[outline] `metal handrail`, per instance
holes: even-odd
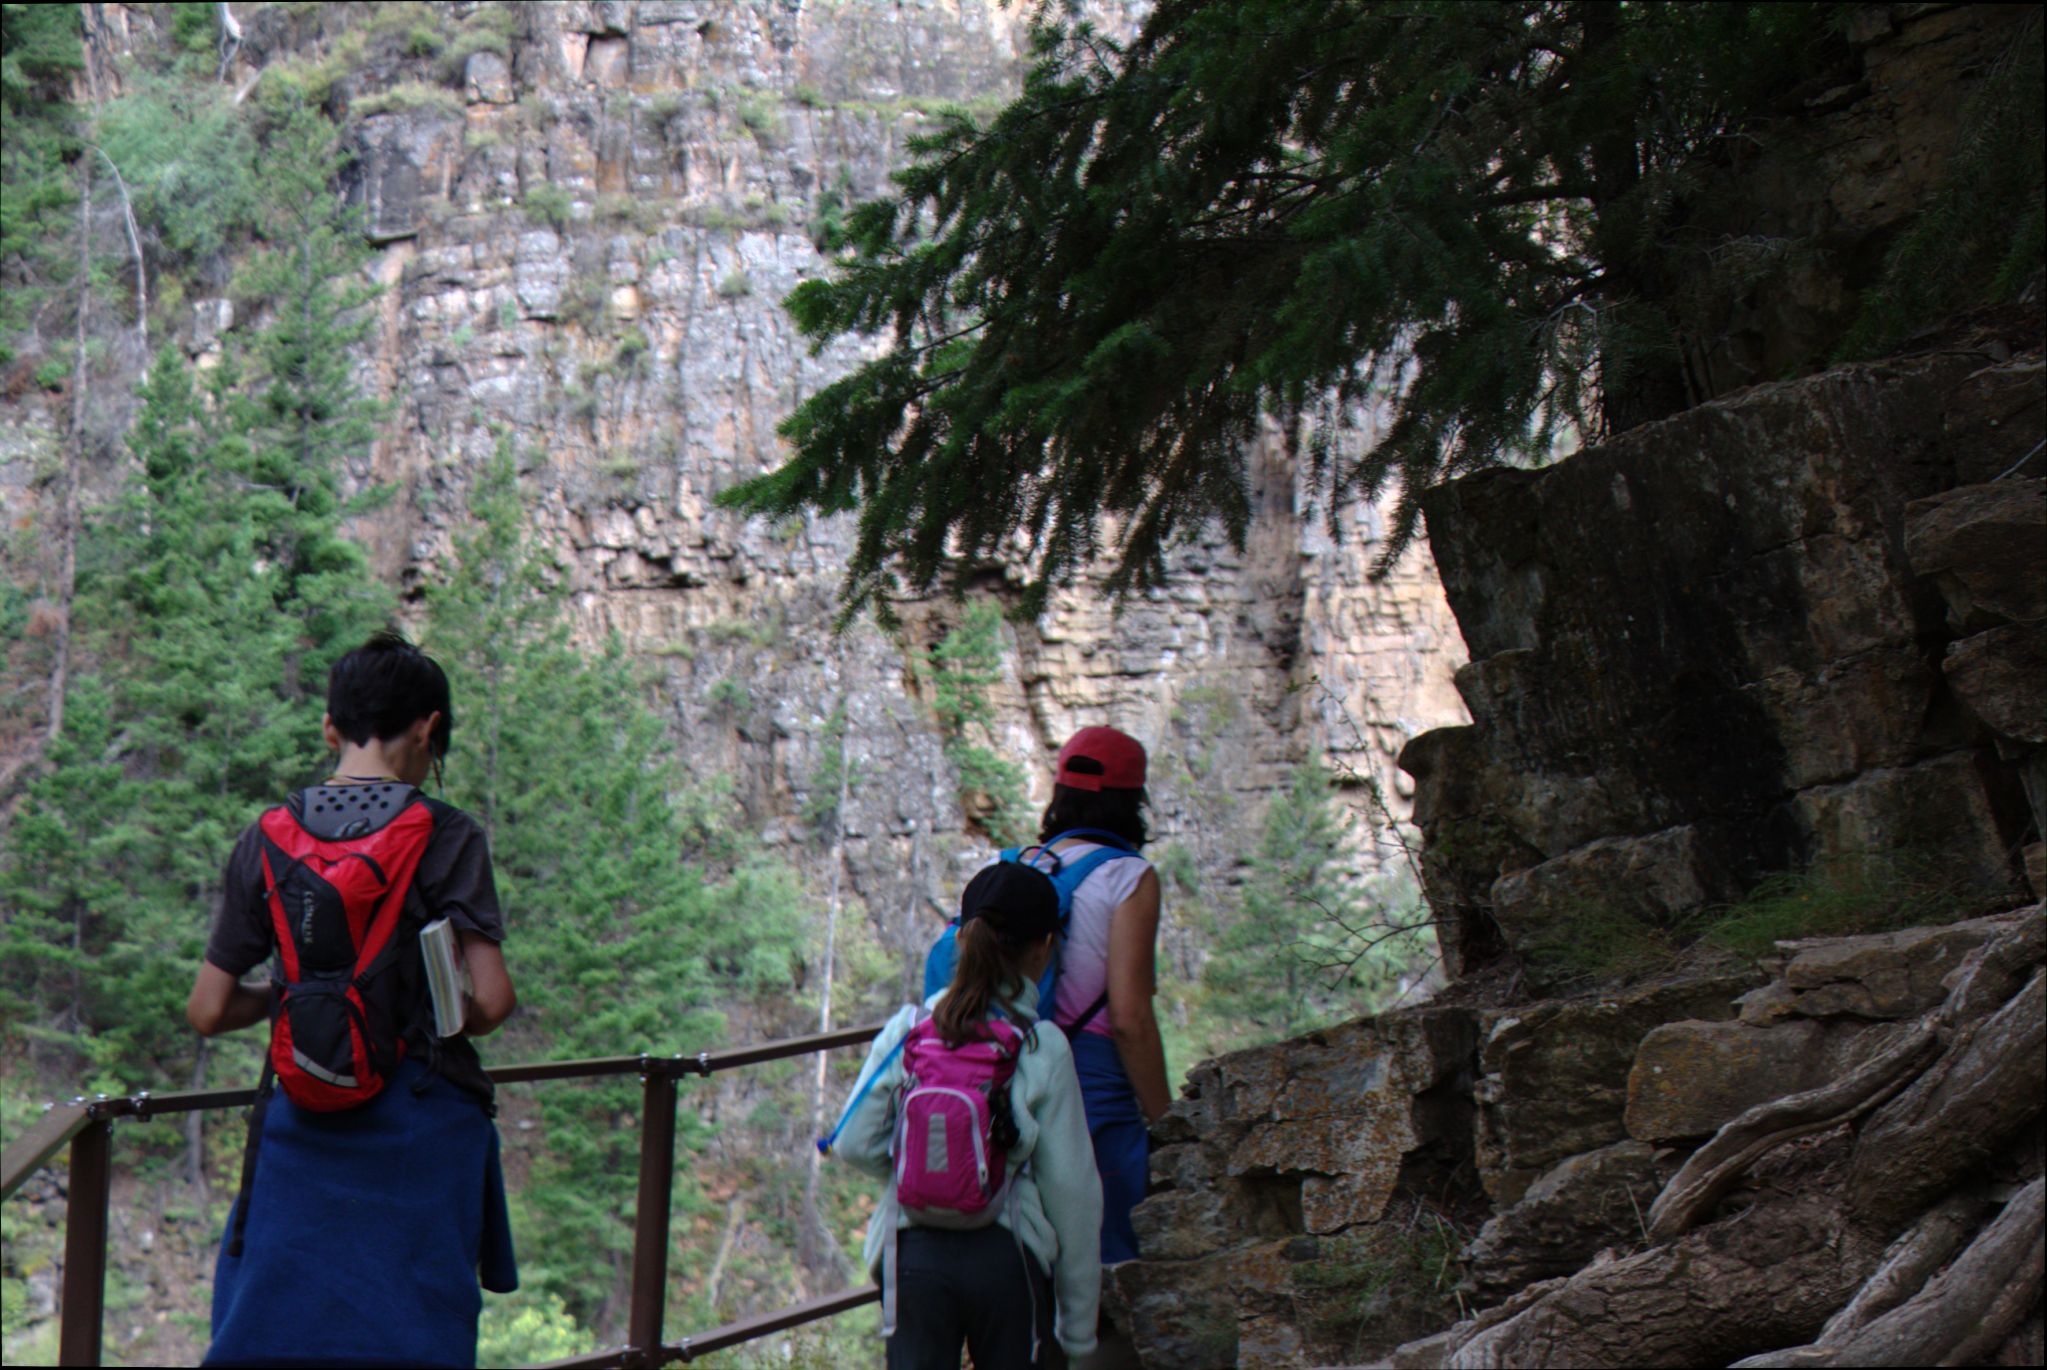
[[[662,1341],[679,1079],[867,1043],[883,1026],[874,1024],[691,1055],[633,1055],[511,1065],[487,1071],[497,1085],[637,1074],[643,1085],[643,1106],[628,1344],[551,1364],[556,1367],[654,1367],[695,1357],[854,1309],[880,1298],[875,1288],[850,1290],[738,1321],[671,1343]],[[118,1117],[139,1119],[252,1104],[257,1096],[253,1087],[79,1098],[50,1108],[40,1120],[0,1151],[0,1201],[10,1197],[63,1147],[70,1146],[70,1175],[61,1302],[59,1364],[100,1365],[111,1180],[111,1125]]]

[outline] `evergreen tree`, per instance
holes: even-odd
[[[728,504],[762,512],[859,510],[859,536],[844,591],[853,607],[949,577],[957,589],[1022,532],[1030,546],[1031,602],[1113,540],[1113,591],[1157,585],[1167,546],[1215,519],[1240,542],[1253,509],[1244,445],[1268,413],[1301,433],[1330,506],[1399,485],[1389,560],[1414,534],[1420,491],[1445,476],[1548,450],[1565,431],[1592,437],[1682,408],[1685,292],[1721,244],[1694,226],[1703,179],[1796,89],[1818,89],[1846,55],[1841,4],[1612,3],[1606,0],[1379,4],[1364,0],[1161,0],[1125,52],[1079,21],[1042,29],[1022,95],[983,127],[959,111],[921,141],[894,197],[860,206],[844,221],[853,256],[832,278],[804,282],[786,301],[795,322],[820,345],[846,331],[888,334],[892,347],[802,403],[782,428],[796,450],[779,470],[727,492]],[[2012,194],[2038,202],[2041,156],[2035,132]],[[2038,270],[2037,216],[2010,227]],[[1384,410],[1391,418],[1368,444],[1361,423]]]
[[[1356,867],[1357,847],[1351,819],[1335,802],[1331,775],[1318,759],[1310,758],[1270,802],[1235,916],[1225,920],[1203,973],[1206,1018],[1230,1037],[1230,1047],[1287,1037],[1355,1015],[1378,1011],[1429,968],[1433,948],[1416,889],[1393,878],[1362,879]]]
[[[528,541],[514,461],[507,441],[472,489],[467,533],[430,594],[427,645],[450,669],[458,720],[448,772],[450,798],[475,813],[487,830],[510,934],[507,953],[523,1003],[500,1051],[512,1058],[558,1058],[700,1049],[725,1035],[724,1009],[785,991],[802,948],[797,889],[789,874],[746,859],[729,834],[716,781],[687,779],[675,765],[647,682],[614,641],[592,660],[570,642],[562,568]],[[520,1197],[522,1240],[547,1254],[533,1282],[588,1323],[618,1285],[631,1244],[629,1187],[638,1147],[636,1085],[610,1080],[550,1085],[534,1094],[542,1129]],[[682,1146],[702,1146],[703,1134],[685,1110]],[[714,881],[703,868],[735,862],[735,872]]]
[[[343,529],[345,468],[366,458],[378,411],[353,382],[346,349],[362,335],[361,244],[336,190],[338,139],[323,119],[292,116],[273,127],[265,159],[291,171],[271,178],[265,197],[267,241],[247,278],[274,308],[269,325],[236,339],[202,388],[174,347],[166,347],[148,371],[130,444],[138,470],[123,501],[82,540],[75,617],[83,662],[68,693],[82,708],[17,814],[0,883],[13,911],[6,924],[8,1009],[21,1031],[61,1041],[112,1083],[141,1087],[184,1076],[199,1049],[181,1015],[228,851],[238,830],[317,769],[326,673],[334,658],[388,620],[394,606]]]
[[[14,360],[50,288],[75,268],[75,161],[81,147],[76,113],[66,100],[68,85],[84,65],[78,14],[75,6],[9,3],[0,6],[0,118],[4,118],[5,136],[0,139],[0,365]]]

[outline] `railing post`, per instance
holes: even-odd
[[[648,1071],[643,1078],[643,1111],[630,1308],[631,1364],[646,1367],[658,1365],[661,1353],[674,1160],[677,1099],[676,1078],[663,1071]]]
[[[60,1331],[59,1364],[70,1366],[100,1366],[110,1193],[110,1122],[96,1117],[71,1142]]]

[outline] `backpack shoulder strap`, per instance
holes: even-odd
[[[1084,855],[1062,866],[1052,878],[1060,897],[1060,910],[1062,925],[1070,918],[1072,901],[1080,887],[1095,870],[1111,861],[1131,854],[1106,847],[1098,847]]]

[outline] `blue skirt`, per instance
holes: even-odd
[[[481,1287],[505,1293],[518,1287],[495,1126],[475,1097],[435,1076],[415,1095],[426,1068],[408,1059],[375,1101],[340,1114],[303,1111],[278,1091],[268,1106],[251,1192],[242,1255],[229,1256],[224,1238],[216,1269],[208,1365],[474,1366]]]
[[[1073,1054],[1103,1193],[1102,1264],[1107,1265],[1136,1258],[1139,1253],[1130,1211],[1144,1199],[1148,1182],[1149,1133],[1132,1086],[1111,1038],[1083,1031],[1072,1039]]]

